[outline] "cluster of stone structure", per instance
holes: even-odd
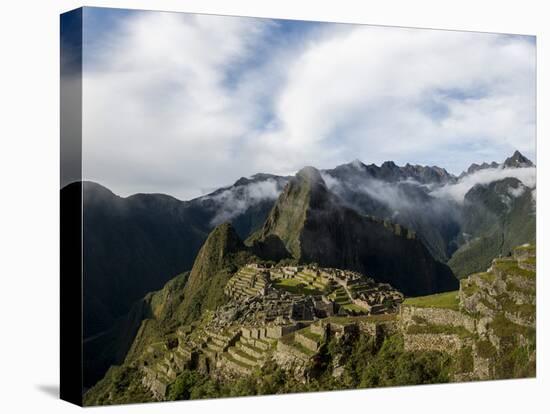
[[[273,266],[257,264],[249,264],[244,267],[229,281],[224,290],[225,294],[235,299],[240,299],[257,296],[267,296],[277,290],[275,286],[277,282],[287,279],[294,279],[306,288],[321,293],[317,295],[309,295],[315,303],[316,310],[330,316],[341,309],[340,315],[352,313],[371,314],[385,313],[395,311],[403,299],[403,295],[388,284],[379,283],[356,272],[331,268],[322,268],[315,266]],[[354,310],[345,307],[349,304],[355,305]]]
[[[166,398],[169,385],[184,368],[196,369],[220,376],[229,376],[249,374],[272,356],[282,364],[289,362],[298,374],[304,370],[308,360],[316,354],[330,333],[337,335],[356,328],[346,328],[347,324],[357,327],[355,323],[326,322],[339,311],[340,315],[379,313],[395,313],[397,304],[402,301],[403,296],[386,284],[379,284],[355,272],[311,266],[292,266],[274,267],[257,264],[249,264],[238,271],[228,282],[223,291],[230,299],[229,303],[215,310],[205,326],[179,329],[177,335],[177,345],[170,349],[165,345],[161,351],[151,346],[150,353],[159,352],[161,356],[154,364],[141,366],[144,375],[142,382],[158,400]],[[294,278],[313,292],[324,292],[319,294],[296,294],[277,286],[277,281]],[[362,301],[360,312],[345,310],[344,305]]]
[[[160,400],[166,398],[168,387],[184,368],[196,369],[214,376],[231,378],[249,374],[269,360],[273,360],[281,367],[301,381],[307,381],[309,367],[323,347],[332,338],[341,339],[361,333],[371,335],[376,342],[396,333],[403,335],[405,351],[439,351],[454,355],[456,360],[461,359],[463,367],[454,373],[454,381],[494,378],[495,359],[500,351],[501,336],[493,322],[497,314],[505,316],[511,325],[535,330],[535,246],[521,246],[511,257],[496,259],[486,272],[473,275],[462,281],[458,295],[459,309],[402,305],[403,296],[386,284],[379,284],[355,272],[306,266],[273,267],[251,264],[239,270],[226,286],[225,293],[231,298],[229,303],[212,312],[196,325],[178,329],[176,343],[150,345],[149,353],[159,355],[142,366],[143,378],[142,383]],[[280,282],[288,279],[297,279],[310,290],[321,294],[301,294],[288,292]],[[345,368],[333,360],[332,374],[336,377],[341,376]],[[360,305],[363,315],[346,311],[345,305]],[[529,361],[535,360],[534,346],[528,355]],[[523,338],[521,343],[528,343],[529,339]]]

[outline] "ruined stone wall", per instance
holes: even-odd
[[[405,327],[411,324],[416,324],[420,319],[432,325],[443,325],[457,327],[462,327],[471,332],[475,332],[476,328],[475,319],[463,313],[449,309],[431,308],[423,308],[408,306],[402,306],[400,312],[401,323]]]
[[[306,356],[295,351],[295,348],[280,341],[277,344],[277,348],[273,356],[276,363],[284,370],[293,374],[295,378],[305,383],[305,373],[307,369],[307,365],[309,360]]]
[[[295,341],[311,351],[316,352],[319,350],[320,346],[320,342],[301,333],[297,333],[295,336]]]
[[[408,335],[407,333],[404,337],[404,347],[405,351],[427,351],[427,350],[451,353],[455,353],[460,350],[463,344],[458,335],[452,334],[418,334]]]
[[[270,325],[265,328],[265,338],[278,339],[308,325],[300,322],[295,324],[283,325]]]

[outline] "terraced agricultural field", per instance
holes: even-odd
[[[408,305],[418,307],[445,308],[447,309],[458,310],[459,306],[458,291],[452,291],[443,293],[411,298],[404,299],[403,305]]]
[[[322,294],[322,290],[306,285],[302,280],[295,278],[288,279],[280,279],[274,282],[274,287],[284,290],[288,291],[293,294],[314,295],[318,295]]]

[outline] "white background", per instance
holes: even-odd
[[[59,172],[59,13],[84,5],[70,0],[22,1],[3,1],[0,11],[0,129],[0,287],[0,411],[5,413],[20,412],[73,413],[80,409],[57,399],[59,367],[58,218]],[[544,9],[545,1],[391,0],[369,4],[365,1],[231,0],[142,0],[96,1],[90,0],[85,5],[135,8],[270,17],[516,33],[537,35],[538,63],[538,252],[538,379],[339,392],[126,406],[89,409],[116,412],[240,412],[278,413],[285,412],[372,412],[391,413],[400,411],[430,413],[498,412],[548,412],[550,391],[548,348],[548,305],[541,299],[550,297],[549,284],[544,282],[548,267],[544,253],[548,243],[548,169],[544,159],[548,157],[548,138],[550,53],[549,12]]]

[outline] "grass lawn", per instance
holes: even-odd
[[[459,301],[457,296],[459,291],[452,291],[443,293],[419,297],[409,298],[405,299],[403,303],[405,305],[420,307],[445,308],[454,310],[458,310]]]
[[[359,306],[352,303],[344,305],[342,305],[343,308],[347,310],[354,311],[360,313],[367,312],[367,310]]]
[[[274,285],[276,288],[288,291],[295,294],[314,295],[318,295],[322,294],[322,291],[306,285],[301,281],[294,278],[288,279],[280,279],[275,282]]]
[[[514,275],[530,279],[534,279],[536,276],[536,272],[534,271],[523,269],[519,267],[516,261],[502,259],[500,260],[495,260],[493,266],[497,269],[509,275]]]

